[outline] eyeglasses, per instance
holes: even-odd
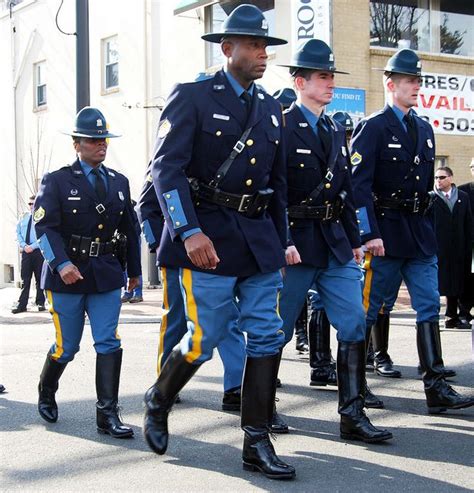
[[[33,204],[35,203],[31,202],[27,204],[30,206],[35,205]]]
[[[438,180],[443,180],[449,177],[445,175],[443,176],[435,176],[435,179]]]

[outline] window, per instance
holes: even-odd
[[[448,157],[446,156],[436,156],[435,159],[435,169],[436,169],[440,167],[444,167],[448,166]]]
[[[206,32],[219,32],[222,28],[222,24],[231,12],[243,2],[232,0],[224,0],[206,8],[206,23],[207,27]],[[269,34],[272,35],[275,31],[275,13],[274,0],[251,0],[244,3],[253,4],[262,10],[268,22],[269,28]],[[206,43],[207,47],[207,66],[210,67],[224,64],[224,57],[221,51],[220,43]],[[267,53],[273,53],[275,52],[273,47],[268,47]]]
[[[103,60],[104,64],[103,75],[103,90],[106,92],[118,88],[119,84],[119,60],[118,41],[117,36],[114,36],[103,40]]]
[[[470,0],[379,0],[375,1],[371,0],[370,5],[371,27],[370,26],[371,45],[376,46],[396,48],[410,48],[416,50],[434,53],[443,53],[455,55],[474,56],[474,2]]]
[[[46,73],[46,62],[42,61],[34,64],[34,82],[35,86],[34,103],[36,109],[46,106],[47,102],[47,96]]]

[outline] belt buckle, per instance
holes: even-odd
[[[249,204],[244,204],[244,202],[252,197],[252,195],[248,195],[243,194],[238,209],[237,208],[238,212],[246,212],[248,209]]]
[[[333,216],[333,209],[332,204],[327,204],[326,206],[326,210],[325,215],[323,219],[323,221],[325,221],[331,219]]]
[[[105,208],[103,204],[101,203],[99,204],[95,207],[95,208],[99,214],[102,214],[105,210]]]
[[[89,254],[90,257],[98,257],[99,253],[100,242],[98,242],[92,241],[90,245]]]
[[[420,208],[420,202],[418,198],[414,198],[413,208],[412,212],[415,213],[419,212]]]
[[[234,146],[233,148],[236,152],[240,154],[243,151],[245,147],[245,143],[239,140]]]

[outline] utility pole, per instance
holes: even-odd
[[[89,52],[89,0],[76,0],[76,111],[78,112],[84,107],[90,105],[90,85]]]

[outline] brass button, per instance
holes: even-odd
[[[304,168],[305,166],[305,164],[303,163],[301,163],[299,164],[300,168]]]
[[[359,212],[359,209],[357,209],[355,210],[356,214],[359,214],[360,210]]]
[[[251,179],[247,179],[249,180],[245,180],[247,181],[245,182],[247,186],[251,186],[253,182],[252,181]]]
[[[41,243],[41,238],[40,238],[36,241],[39,243]]]
[[[254,157],[250,159],[250,164],[255,165],[256,163],[256,158]]]
[[[360,234],[363,234],[364,232],[364,230],[360,230]]]
[[[170,206],[170,212],[172,212],[176,209],[175,208],[174,206]]]
[[[96,242],[100,242],[100,238],[98,237],[96,237],[95,240]]]
[[[331,188],[331,184],[330,183],[326,183],[325,186],[326,189],[330,189]]]
[[[277,146],[279,144],[279,140],[276,140],[275,143]]]
[[[171,198],[171,195],[170,194],[166,194],[166,198],[169,199]]]
[[[121,212],[118,214],[123,215],[123,211],[119,211]]]
[[[359,220],[357,220],[357,223],[360,224],[362,222]]]
[[[417,180],[418,180],[419,182],[420,178],[417,174],[416,179]]]
[[[215,136],[221,136],[222,132],[219,130],[217,130],[215,134],[217,135]]]
[[[246,145],[248,146],[252,146],[254,143],[255,142],[251,139],[249,139],[246,141]]]
[[[181,221],[176,221],[175,224],[175,226],[179,227],[181,223],[179,222]]]
[[[73,209],[72,211],[74,215],[75,214],[77,213],[77,209]]]
[[[293,226],[294,224],[294,222],[290,222],[290,226]]]
[[[102,230],[104,227],[104,225],[102,224],[100,224],[97,226],[99,230]]]

